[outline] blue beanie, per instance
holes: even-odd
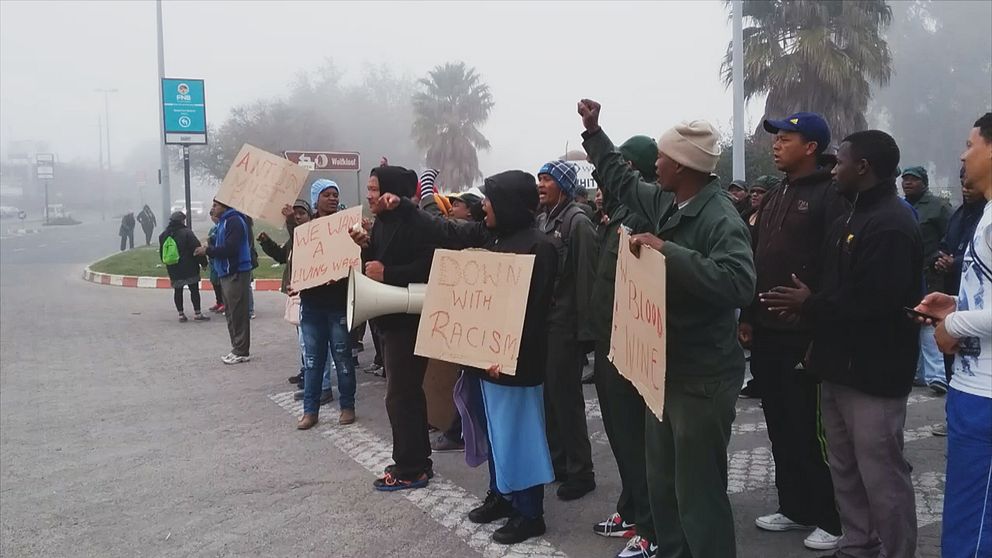
[[[545,163],[539,170],[538,175],[545,174],[549,175],[554,180],[565,195],[570,199],[574,199],[577,186],[577,167],[572,163],[565,161],[556,161]]]
[[[339,186],[334,181],[327,179],[317,179],[311,186],[311,192],[310,194],[312,207],[316,210],[318,197],[321,193],[328,188],[332,188],[340,194]]]

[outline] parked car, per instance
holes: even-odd
[[[0,206],[0,218],[18,218],[21,212],[19,208],[11,206]]]
[[[201,219],[207,217],[207,212],[202,201],[191,200],[190,210],[194,219]],[[173,212],[180,211],[185,212],[186,208],[184,199],[174,200],[170,211]]]

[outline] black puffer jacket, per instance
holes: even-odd
[[[536,255],[528,293],[520,293],[528,297],[515,375],[501,375],[496,379],[491,378],[482,370],[467,368],[484,380],[508,386],[537,386],[544,382],[547,350],[547,331],[558,261],[557,250],[544,234],[534,228],[538,199],[535,177],[523,171],[507,171],[487,178],[485,182],[486,194],[495,212],[497,228],[488,230],[483,223],[459,223],[438,218],[419,211],[430,223],[429,236],[442,248],[475,247],[495,252]],[[410,201],[404,200],[403,206],[416,209]]]
[[[161,262],[163,244],[168,237],[174,237],[180,256],[179,262],[175,264],[166,266],[169,277],[173,281],[192,279],[200,277],[200,268],[207,266],[207,260],[205,256],[194,256],[193,251],[202,244],[193,232],[182,222],[170,221],[168,225],[159,238],[159,258]]]

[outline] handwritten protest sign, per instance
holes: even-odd
[[[645,246],[641,247],[639,259],[629,251],[629,235],[621,228],[616,273],[613,324],[609,357],[620,373],[634,385],[652,412],[661,420],[664,406],[666,363],[666,278],[665,257],[660,253]]]
[[[281,211],[286,204],[292,204],[306,181],[309,171],[297,164],[245,143],[229,169],[215,198],[226,205],[250,216],[282,227],[285,221]]]
[[[359,266],[361,253],[359,246],[353,242],[348,232],[349,228],[362,220],[362,207],[355,207],[322,217],[296,227],[293,232],[293,241],[291,289],[299,291],[325,284],[329,281],[342,279],[348,276],[350,267]]]
[[[482,250],[436,250],[434,256],[419,325],[415,354],[427,357],[484,369],[494,364],[501,365],[503,374],[515,374],[529,289],[535,256],[490,252]]]

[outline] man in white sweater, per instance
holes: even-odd
[[[962,155],[965,183],[983,193],[986,204],[973,238],[964,255],[959,295],[955,298],[941,293],[928,294],[916,309],[937,319],[935,338],[943,353],[957,355],[946,404],[948,423],[948,443],[942,535],[942,556],[950,558],[992,555],[992,113],[986,113],[975,124],[970,133],[965,151]]]

